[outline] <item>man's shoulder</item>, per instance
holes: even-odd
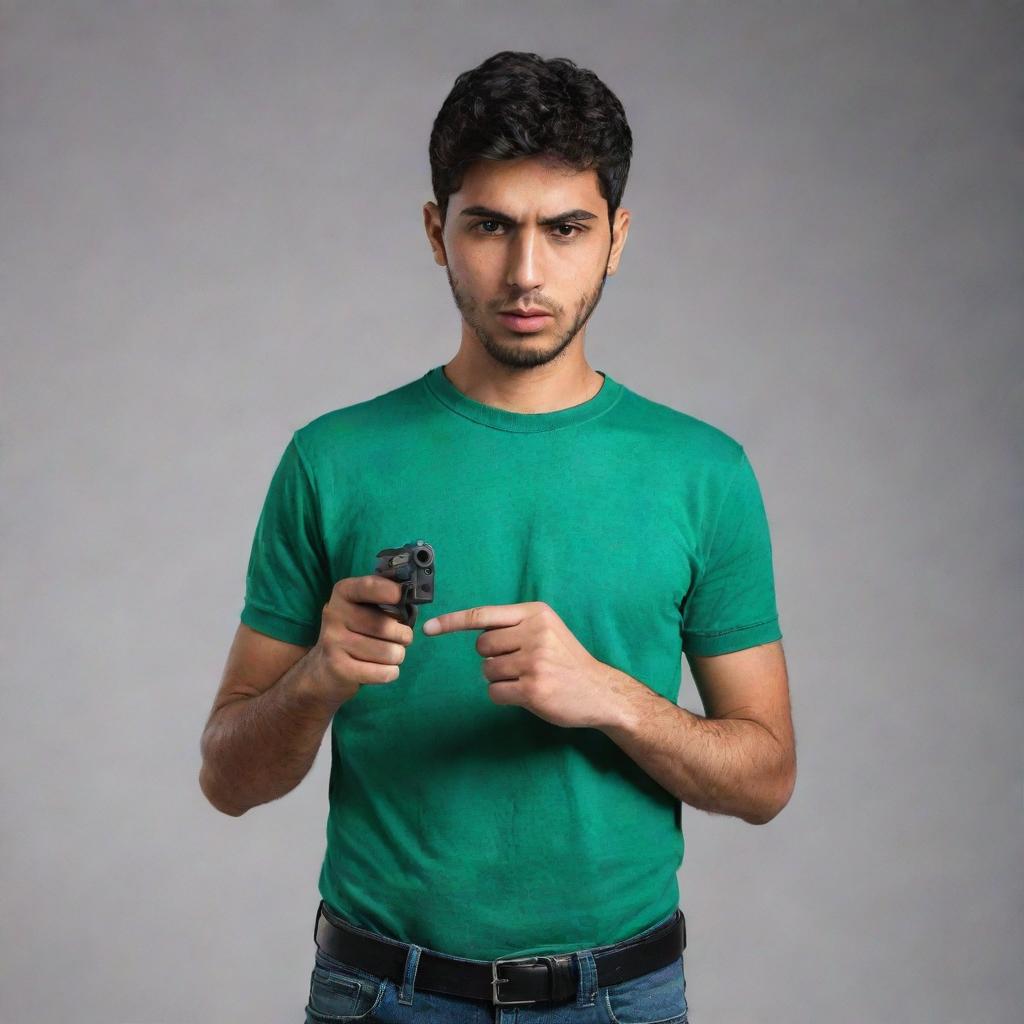
[[[728,467],[734,467],[744,451],[741,442],[723,429],[695,415],[627,389],[630,399],[628,405],[636,422],[643,425],[652,435],[670,440],[673,448],[686,452],[689,457]]]
[[[353,444],[368,438],[380,439],[381,434],[392,428],[400,428],[403,415],[413,410],[421,400],[421,380],[417,378],[369,398],[331,409],[317,415],[295,430],[296,442],[303,453],[312,460],[324,455],[336,455],[339,443]]]

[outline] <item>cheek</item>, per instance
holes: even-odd
[[[449,267],[454,279],[462,291],[471,297],[482,299],[493,293],[495,285],[500,283],[501,276],[500,267],[482,255],[469,253],[459,253],[450,255]]]

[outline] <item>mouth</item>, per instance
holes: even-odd
[[[499,312],[498,316],[504,324],[517,332],[532,333],[543,329],[553,318],[549,313],[533,313],[525,315],[516,313]]]

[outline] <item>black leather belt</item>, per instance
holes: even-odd
[[[572,952],[503,958],[492,961],[448,958],[422,947],[414,981],[416,989],[487,1001],[497,1005],[521,1005],[544,1001],[563,1002],[576,998],[577,984]],[[321,899],[313,935],[318,948],[336,960],[403,984],[410,944],[384,938],[341,919]],[[674,962],[686,947],[685,917],[678,907],[674,916],[657,929],[641,937],[591,949],[597,969],[597,986],[604,987],[642,975]]]

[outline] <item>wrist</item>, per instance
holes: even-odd
[[[605,692],[607,696],[602,722],[598,727],[612,739],[633,737],[639,733],[641,721],[654,709],[653,704],[664,700],[644,684],[626,673],[611,666],[603,665],[606,672]]]
[[[599,663],[602,680],[601,690],[605,697],[601,707],[600,717],[596,727],[609,734],[613,732],[629,732],[633,730],[637,718],[636,699],[637,682],[624,672],[604,663]]]
[[[303,705],[321,712],[333,715],[337,708],[354,694],[340,695],[329,671],[323,649],[318,641],[303,658],[303,665],[296,684],[296,693]]]

